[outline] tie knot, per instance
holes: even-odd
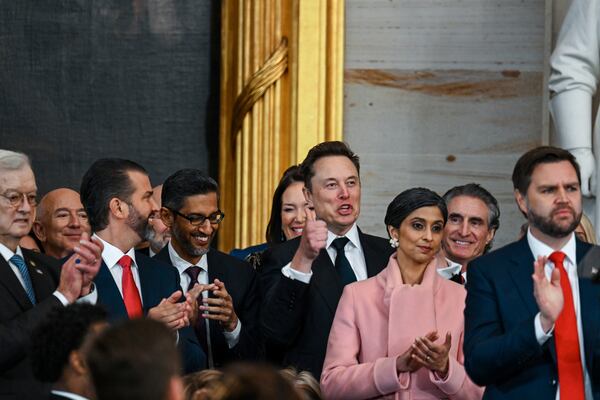
[[[131,257],[127,255],[124,255],[119,259],[118,264],[124,269],[128,269],[131,267],[132,261]]]
[[[339,252],[339,251],[343,251],[344,248],[347,243],[348,243],[349,239],[346,237],[339,237],[333,241],[331,245]]]
[[[564,259],[566,258],[566,254],[560,251],[555,251],[548,257],[555,265],[556,266],[563,266]]]
[[[201,271],[201,268],[197,266],[194,265],[189,267],[184,271],[190,277],[192,282],[196,282],[198,281],[198,277]]]
[[[10,258],[10,260],[11,262],[18,267],[26,265],[25,264],[24,259],[20,256],[16,254]]]

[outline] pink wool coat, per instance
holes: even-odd
[[[464,324],[465,289],[459,284],[446,280],[437,274],[434,260],[427,266],[421,285],[404,285],[394,254],[385,269],[375,277],[346,286],[338,306],[330,334],[321,382],[321,387],[327,400],[342,399],[346,400],[378,398],[387,399],[482,399],[483,388],[476,386],[467,376],[464,368],[462,351]],[[452,339],[449,361],[449,372],[446,380],[440,380],[429,370],[422,368],[412,373],[406,372],[396,374],[396,359],[410,347],[416,337],[425,335],[432,331],[437,331],[439,336],[437,343],[443,342],[447,331],[451,333]]]

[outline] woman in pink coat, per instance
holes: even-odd
[[[338,306],[330,334],[321,382],[323,393],[326,399],[369,399],[373,398],[398,399],[481,399],[484,389],[476,386],[465,373],[462,349],[464,325],[463,313],[466,293],[461,285],[442,278],[436,273],[435,256],[439,249],[447,213],[446,205],[441,197],[428,189],[414,188],[400,193],[388,207],[385,219],[392,245],[398,249],[384,270],[375,277],[346,286]]]

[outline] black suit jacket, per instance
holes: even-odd
[[[210,249],[207,256],[209,283],[217,279],[224,283],[226,289],[232,298],[235,312],[242,324],[239,340],[236,346],[230,349],[223,334],[223,328],[215,321],[209,321],[211,345],[215,367],[221,367],[232,361],[241,360],[256,360],[262,356],[262,341],[260,337],[259,318],[259,308],[260,302],[258,296],[256,273],[248,263],[214,249]],[[169,254],[168,246],[165,246],[154,258],[166,263],[172,264]]]
[[[135,256],[140,280],[144,316],[152,308],[158,305],[163,298],[167,298],[174,292],[180,289],[178,271],[170,265],[163,263],[148,257],[137,251]],[[128,316],[122,296],[107,266],[103,261],[100,269],[94,281],[98,294],[98,304],[103,305],[107,310],[109,319],[113,321],[127,319]],[[206,357],[190,326],[179,330],[179,345],[182,354],[185,373],[197,371],[206,367]]]
[[[37,399],[46,397],[50,387],[37,382],[33,376],[28,355],[32,331],[45,317],[52,308],[62,306],[61,302],[52,294],[58,286],[60,274],[60,264],[58,260],[26,249],[22,249],[23,255],[28,268],[36,298],[37,305],[32,304],[18,279],[7,262],[0,255],[0,399]]]
[[[532,277],[534,259],[525,236],[522,240],[511,244],[471,262],[467,269],[464,354],[466,371],[475,383],[486,386],[485,399],[555,399],[558,379],[554,337],[540,346],[535,337],[534,319],[539,310],[533,295],[533,282]],[[579,276],[580,311],[583,328],[585,361],[591,379],[594,398],[600,398],[600,285],[594,285],[588,278],[583,278]],[[579,270],[581,261],[592,246],[576,240],[576,254]]]
[[[312,264],[313,275],[309,284],[287,278],[282,274],[281,269],[291,261],[300,243],[300,238],[296,238],[266,250],[263,256],[263,266],[260,276],[261,295],[263,299],[261,313],[261,323],[266,342],[267,353],[273,358],[273,354],[277,352],[283,366],[293,366],[301,370],[310,371],[319,381],[326,351],[329,333],[343,288],[342,284],[327,251],[323,248]],[[368,277],[376,276],[387,264],[389,257],[393,251],[387,240],[358,232],[364,253]]]

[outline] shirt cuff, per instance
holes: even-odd
[[[548,333],[545,333],[542,327],[541,322],[541,313],[538,312],[538,313],[535,317],[534,321],[535,333],[537,341],[540,345],[543,345],[550,337],[551,339],[554,329],[554,324],[551,328]]]
[[[308,273],[301,272],[292,268],[291,266],[291,262],[290,262],[282,268],[282,274],[286,277],[291,279],[300,281],[306,284],[310,282],[313,272],[311,271]]]
[[[229,349],[233,348],[234,347],[238,344],[241,330],[241,326],[242,324],[240,320],[238,318],[238,322],[236,327],[232,332],[224,331],[223,332],[225,338],[227,342]]]
[[[69,305],[69,302],[65,296],[57,290],[53,292],[53,295],[61,302],[63,306],[65,306]]]
[[[98,291],[96,290],[95,285],[96,284],[92,283],[90,291],[91,292],[84,296],[82,296],[76,300],[76,303],[85,303],[93,305],[97,304],[98,295]]]

